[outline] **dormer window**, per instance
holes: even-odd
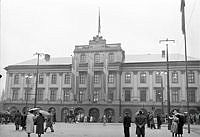
[[[109,53],[109,61],[110,63],[114,62],[114,53]]]
[[[99,55],[98,53],[94,55],[94,59],[95,63],[100,63],[100,53]]]
[[[87,62],[86,61],[86,58],[85,54],[81,54],[80,58],[80,62],[83,63]]]

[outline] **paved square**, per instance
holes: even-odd
[[[102,123],[78,123],[74,124],[64,123],[56,123],[54,126],[55,132],[50,132],[50,129],[46,130],[48,131],[41,137],[124,137],[123,131],[123,127],[122,123],[108,123],[104,127]],[[27,137],[27,134],[23,131],[15,131],[15,127],[14,124],[9,124],[7,125],[0,125],[0,137]],[[157,137],[155,136],[162,137],[171,137],[171,133],[168,129],[167,131],[167,126],[163,126],[161,130],[156,129],[152,129],[146,128],[146,137]],[[184,137],[199,137],[200,135],[200,125],[196,126],[192,129],[190,134],[188,134],[186,129],[184,129]],[[130,132],[131,132],[131,137],[136,137],[135,132],[135,124],[132,124]],[[36,133],[32,134],[31,133],[31,137],[37,137]],[[193,132],[196,131],[198,132]]]

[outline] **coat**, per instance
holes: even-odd
[[[53,123],[53,119],[52,115],[48,115],[50,116],[47,116],[46,125],[46,127],[52,127]]]
[[[32,113],[28,113],[26,120],[26,132],[29,133],[34,133],[34,121],[35,117]]]
[[[130,127],[131,125],[131,117],[127,116],[125,116],[123,120],[123,123],[124,127]]]
[[[21,113],[20,112],[16,112],[15,115],[15,119],[14,117],[15,123],[15,125],[20,125],[21,123]]]
[[[137,115],[135,119],[136,129],[136,134],[139,135],[145,135],[145,128],[146,120],[146,116],[142,114],[138,114],[140,115]]]
[[[38,116],[37,117],[35,121],[36,123],[36,134],[44,134],[44,124],[45,120],[44,116],[40,115]]]

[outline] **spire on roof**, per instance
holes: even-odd
[[[98,24],[98,37],[100,35],[101,31],[100,16],[100,9],[99,7],[99,11]]]

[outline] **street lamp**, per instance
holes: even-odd
[[[26,113],[28,109],[28,104],[27,106],[28,101],[28,97],[30,90],[29,83],[30,85],[30,80],[32,77],[32,75],[30,73],[26,75],[25,76],[27,86],[27,90],[25,92],[26,104],[25,103],[26,109]]]
[[[49,54],[39,53],[36,52],[34,55],[37,55],[37,59],[36,72],[36,81],[35,90],[35,94],[34,107],[36,107],[37,101],[37,96],[38,82],[38,78],[39,64],[39,58],[40,56],[44,56],[45,57],[45,61],[49,61],[50,59],[50,55]]]
[[[168,113],[168,130],[172,129],[171,128],[171,123],[169,121],[171,120],[169,119],[171,106],[170,105],[170,92],[169,77],[169,66],[168,51],[168,43],[171,42],[175,43],[175,40],[171,40],[167,39],[165,40],[160,40],[159,43],[165,42],[166,44],[166,53],[167,57],[166,58],[166,62],[167,76],[167,99]]]

